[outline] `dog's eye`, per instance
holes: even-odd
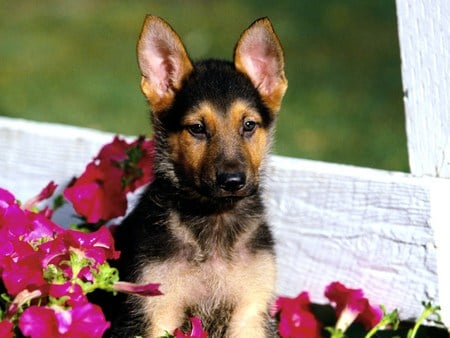
[[[244,121],[243,126],[243,132],[245,136],[251,136],[254,132],[256,128],[257,124],[256,122],[251,120],[246,120],[248,121]]]
[[[206,129],[204,125],[200,123],[195,123],[197,124],[194,124],[187,126],[188,131],[194,136],[197,137],[202,137],[206,136]]]

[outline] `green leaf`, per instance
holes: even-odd
[[[59,195],[55,197],[53,201],[53,210],[56,210],[63,206],[66,202],[66,201],[63,196],[64,195]]]

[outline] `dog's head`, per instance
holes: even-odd
[[[193,63],[176,32],[161,17],[147,16],[138,42],[137,53],[142,76],[141,87],[151,107],[156,146],[155,174],[168,178],[178,186],[189,189],[202,196],[213,198],[220,197],[243,197],[253,194],[259,186],[261,164],[270,146],[272,128],[287,86],[284,70],[283,50],[268,18],[259,19],[243,32],[234,50],[234,62],[211,60]]]

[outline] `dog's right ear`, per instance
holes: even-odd
[[[183,79],[191,72],[193,68],[192,63],[179,37],[169,24],[162,19],[156,16],[149,15],[145,19],[137,46],[138,61],[142,76],[141,83],[141,89],[148,100],[154,113],[156,113],[169,107],[172,103],[174,99],[176,91],[181,87]]]

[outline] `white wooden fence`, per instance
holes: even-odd
[[[277,241],[279,275],[278,292],[285,295],[295,295],[304,290],[309,291],[313,301],[319,303],[327,301],[323,295],[324,286],[337,279],[350,287],[362,288],[373,303],[383,304],[389,309],[399,308],[401,319],[415,319],[422,311],[421,301],[431,300],[442,306],[443,320],[450,325],[450,274],[448,260],[450,256],[449,233],[450,219],[450,3],[446,0],[397,0],[403,81],[411,174],[385,171],[275,156],[271,157],[268,173],[266,196],[270,220],[273,225]],[[20,199],[24,200],[34,195],[51,179],[61,183],[82,172],[86,163],[97,153],[101,146],[112,139],[111,134],[81,128],[0,117],[0,186],[9,189]]]

